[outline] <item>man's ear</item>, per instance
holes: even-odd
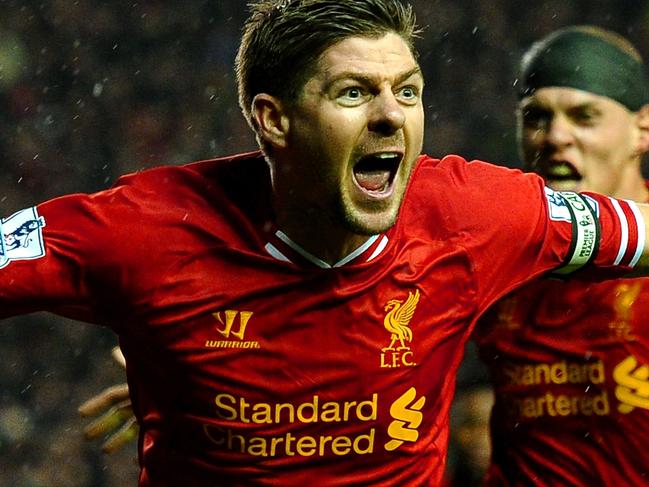
[[[641,156],[649,151],[649,103],[641,107],[636,113],[636,124],[638,128],[639,132],[638,142],[637,149]]]
[[[273,147],[281,148],[285,148],[287,144],[289,125],[289,119],[285,111],[284,106],[280,100],[273,96],[265,93],[260,93],[255,96],[252,102],[251,114],[257,129],[259,137],[267,144]]]

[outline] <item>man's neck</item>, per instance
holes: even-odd
[[[346,257],[364,244],[371,237],[354,233],[331,220],[327,215],[312,213],[305,211],[293,212],[282,210],[276,212],[278,228],[296,244],[314,256],[332,266]]]
[[[642,176],[639,163],[638,166],[629,168],[629,174],[623,175],[620,183],[617,189],[611,196],[620,199],[626,199],[638,202],[644,203],[649,201],[649,190],[647,186],[647,182]]]

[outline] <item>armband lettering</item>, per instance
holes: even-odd
[[[560,196],[563,200],[570,215],[570,219],[572,224],[572,241],[566,258],[562,266],[555,270],[552,274],[566,275],[571,273],[591,262],[596,256],[599,249],[601,231],[599,221],[595,211],[589,204],[584,196],[573,192],[557,192],[553,194]]]

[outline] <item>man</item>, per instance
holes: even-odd
[[[264,0],[253,5],[236,61],[241,106],[264,151],[179,167],[160,168],[125,177],[111,191],[60,198],[20,212],[2,221],[4,235],[28,221],[32,230],[20,249],[3,252],[0,307],[4,315],[44,309],[112,327],[119,335],[126,362],[134,412],[139,423],[140,485],[217,485],[258,484],[301,485],[314,479],[325,485],[400,485],[439,484],[443,475],[454,374],[475,321],[496,299],[533,278],[557,268],[615,275],[637,267],[646,272],[649,257],[643,253],[647,207],[596,195],[560,194],[544,188],[541,178],[453,156],[440,160],[420,156],[423,128],[422,77],[411,40],[416,31],[411,8],[396,0]]]
[[[487,485],[646,485],[649,474],[649,460],[646,444],[649,434],[649,334],[645,322],[649,313],[648,279],[628,279],[595,284],[572,281],[539,280],[499,302],[475,328],[480,352],[493,377],[496,402],[491,419],[492,463],[487,476]],[[642,157],[649,148],[649,109],[648,82],[640,55],[626,39],[599,28],[580,26],[556,31],[533,45],[522,61],[519,135],[526,163],[557,190],[599,192],[618,198],[646,202],[649,192],[641,174]]]

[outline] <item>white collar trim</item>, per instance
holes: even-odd
[[[275,236],[283,242],[293,250],[312,263],[317,266],[324,269],[341,267],[352,261],[368,249],[382,235],[374,235],[370,237],[360,246],[348,255],[332,265],[331,265],[319,258],[309,252],[296,243],[281,230],[277,230]],[[268,243],[265,247],[266,251],[273,257],[282,261],[291,261],[272,244]],[[368,261],[376,257],[385,247],[388,241],[387,237],[383,235],[383,240],[369,259]]]

